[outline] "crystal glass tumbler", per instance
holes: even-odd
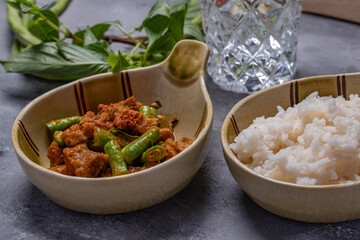
[[[203,28],[206,35],[206,42],[211,50],[207,68],[208,73],[219,86],[226,90],[242,93],[251,93],[292,79],[296,69],[296,59],[297,33],[301,12],[301,0],[200,0],[203,22]]]

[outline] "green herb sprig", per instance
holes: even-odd
[[[34,0],[12,0],[7,2],[8,21],[17,37],[12,48],[12,58],[0,61],[6,71],[33,75],[50,80],[63,80],[68,81],[110,71],[116,72],[128,69],[147,66],[158,63],[166,58],[176,43],[185,38],[204,40],[204,36],[201,29],[201,16],[197,0],[192,0],[188,2],[179,2],[169,5],[163,0],[157,0],[140,26],[130,31],[125,30],[120,21],[108,21],[91,26],[73,33],[69,29],[66,25],[59,20],[59,16],[69,4],[71,0],[59,0],[51,7],[40,7],[36,5]],[[114,51],[108,43],[116,40],[134,45],[130,52]],[[105,35],[111,26],[118,28],[125,35],[121,37],[113,37]],[[134,33],[140,33],[143,29],[147,35],[134,37]]]

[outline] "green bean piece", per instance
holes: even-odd
[[[11,54],[12,56],[16,56],[17,54],[21,52],[21,45],[20,41],[16,39],[13,43],[12,46],[11,50]]]
[[[27,49],[28,47],[23,46],[19,40],[17,39],[16,38],[12,45],[11,52],[12,56],[15,56],[21,52]]]
[[[19,11],[9,4],[6,5],[7,11],[7,19],[10,26],[17,36],[17,37],[21,43],[25,46],[27,46],[41,44],[42,42],[40,39],[35,36],[23,25],[22,20],[19,15]]]
[[[57,1],[52,7],[51,6],[49,10],[55,13],[56,16],[60,16],[66,9],[68,5],[71,1],[72,0],[57,0]]]
[[[159,127],[162,128],[170,128],[169,121],[168,123],[167,118],[163,115],[158,115],[157,117],[159,121],[158,120],[159,124]]]
[[[112,140],[115,140],[116,137],[109,132],[103,129],[96,127],[95,126],[94,135],[94,146],[99,147],[104,147],[106,143],[107,143]]]
[[[114,140],[112,140],[105,144],[104,149],[105,153],[108,154],[109,158],[109,163],[112,171],[112,175],[115,176],[126,174],[128,173],[128,172],[127,166],[124,160],[124,154],[121,152],[121,148],[119,144]]]
[[[53,140],[61,147],[65,147],[65,143],[61,137],[61,136],[63,132],[61,131],[55,131],[53,136]]]
[[[131,164],[133,160],[134,160],[140,156],[141,156],[144,151],[155,144],[161,136],[160,129],[157,127],[152,127],[145,133],[137,139],[133,141],[122,149],[123,155],[124,153],[124,159],[127,164]]]
[[[156,146],[151,147],[145,151],[142,155],[141,159],[143,163],[150,162],[160,161],[162,159],[166,156],[166,151],[165,147],[158,145],[154,145]]]
[[[139,110],[139,111],[147,117],[152,118],[156,118],[157,116],[156,109],[152,107],[144,105],[140,107]]]
[[[71,126],[77,123],[79,123],[82,117],[80,116],[72,116],[74,117],[69,117],[56,120],[52,120],[46,123],[46,124],[48,128],[51,132],[60,131],[62,131]]]
[[[117,142],[121,145],[119,146],[124,146],[128,144],[129,142],[114,135],[109,131],[96,127],[95,126],[94,135],[94,146],[99,147],[104,147],[106,143],[107,143],[112,140],[118,141]]]

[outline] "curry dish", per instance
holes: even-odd
[[[187,138],[182,138],[176,141],[173,133],[173,129],[177,121],[176,117],[169,123],[164,115],[158,115],[157,111],[161,106],[161,102],[156,102],[148,106],[136,101],[133,96],[123,101],[107,105],[101,104],[98,107],[98,114],[89,111],[83,116],[75,116],[51,121],[46,124],[53,137],[53,140],[48,150],[47,156],[50,160],[50,170],[60,173],[72,176],[87,177],[104,177],[121,175],[140,171],[154,166],[171,158],[189,146],[193,142]]]

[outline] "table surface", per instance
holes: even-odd
[[[226,166],[220,143],[220,131],[224,118],[233,105],[246,95],[227,92],[220,89],[207,76],[206,84],[213,103],[214,113],[211,147],[204,164],[192,182],[183,190],[170,199],[153,207],[126,214],[106,215],[94,215],[75,212],[61,207],[52,202],[29,182],[18,163],[11,141],[11,128],[14,120],[19,112],[28,102],[47,91],[63,84],[63,82],[46,81],[35,77],[6,72],[0,66],[0,194],[0,239],[105,239],[109,238],[124,239],[281,239],[360,239],[360,220],[329,224],[318,224],[298,222],[279,217],[268,212],[257,205],[248,197],[234,180]],[[314,15],[303,14],[301,20],[298,49],[297,78],[309,76],[355,72],[360,72],[360,25]],[[108,20],[121,20],[126,29],[138,26],[151,7],[154,1],[138,0],[124,0],[120,1],[110,0],[97,1],[93,0],[78,0],[72,2],[67,11],[60,18],[73,30]],[[8,58],[14,36],[6,21],[5,0],[0,1],[0,59]]]

